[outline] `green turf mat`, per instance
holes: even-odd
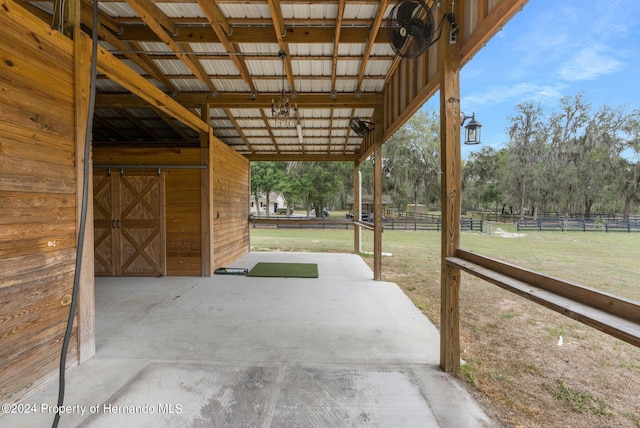
[[[249,272],[247,276],[260,277],[279,277],[302,278],[318,278],[318,271],[317,264],[309,263],[257,263]]]

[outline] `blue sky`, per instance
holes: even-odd
[[[502,147],[507,141],[508,118],[515,113],[516,104],[528,101],[541,104],[547,114],[558,107],[560,98],[583,92],[595,109],[604,104],[614,107],[640,108],[640,1],[636,0],[529,0],[522,11],[515,15],[461,71],[461,109],[468,115],[475,111],[477,121],[482,123],[482,146],[463,146],[462,156],[466,158],[471,151],[478,151],[484,146]],[[427,108],[438,108],[439,99],[437,95],[426,104]]]

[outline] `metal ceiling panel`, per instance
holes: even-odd
[[[223,3],[221,2],[217,4],[226,17],[247,18],[271,18],[271,15],[269,7],[267,3],[261,4],[247,4]]]
[[[192,75],[192,73],[183,62],[177,59],[164,59],[160,60],[153,60],[154,64],[161,70],[163,74],[168,75]]]
[[[187,3],[189,2],[178,3],[174,2],[170,3],[164,3],[156,2],[155,5],[163,12],[168,16],[172,18],[182,18],[186,17],[201,18],[207,17],[197,3]]]
[[[205,70],[209,75],[230,76],[241,76],[239,71],[231,60],[213,60],[203,59],[199,61]]]
[[[208,91],[209,89],[206,84],[196,79],[172,79],[171,82],[176,88],[180,92],[197,92]]]
[[[96,79],[96,86],[97,90],[108,93],[112,92],[117,93],[125,93],[128,91],[117,83],[111,80],[105,79]]]
[[[260,118],[262,117],[260,113],[259,109],[239,108],[233,108],[228,111],[236,118]]]
[[[99,2],[99,9],[104,12],[111,17],[119,17],[126,18],[137,17],[137,15],[129,5],[125,2]]]
[[[377,13],[378,9],[378,5],[362,4],[351,4],[347,2],[344,12],[343,19],[374,19]]]
[[[335,19],[337,15],[338,11],[337,5],[321,4],[315,4],[312,2],[302,4],[298,3],[289,4],[281,3],[282,14],[285,19],[319,19],[326,18]]]

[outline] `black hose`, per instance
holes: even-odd
[[[61,352],[59,372],[58,409],[62,407],[64,402],[65,388],[65,379],[66,359],[72,332],[74,316],[76,311],[84,246],[89,188],[90,165],[92,122],[95,106],[96,81],[98,37],[97,33],[98,25],[98,0],[93,0],[93,24],[92,51],[90,75],[90,83],[89,106],[88,110],[85,136],[84,159],[84,169],[81,211],[76,256],[75,270],[71,302],[68,320]],[[52,427],[57,428],[60,417],[60,412],[56,412]]]

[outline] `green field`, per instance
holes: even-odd
[[[616,233],[582,232],[533,232],[521,237],[507,237],[476,232],[463,232],[461,236],[461,246],[483,255],[500,259],[533,270],[632,299],[640,301],[640,234],[620,232]],[[440,233],[435,231],[414,232],[394,231],[384,231],[383,236],[383,252],[392,253],[394,257],[384,257],[383,262],[383,276],[386,269],[407,269],[418,274],[439,279],[435,273],[439,271]],[[251,248],[255,251],[353,252],[353,232],[338,230],[272,230],[252,229],[251,234]],[[362,251],[373,251],[373,236],[371,231],[362,231]],[[498,226],[508,232],[515,232],[514,227]]]
[[[471,386],[490,416],[505,427],[590,427],[611,426],[636,428],[640,426],[640,349],[598,331],[463,272],[460,293],[460,326],[462,359],[466,362],[458,375]],[[640,301],[640,234],[581,232],[535,232],[516,237],[507,237],[515,229],[499,224],[491,235],[477,232],[462,232],[461,247],[527,268],[634,300]],[[440,316],[440,233],[433,231],[414,232],[384,231],[383,236],[383,252],[393,254],[382,258],[382,279],[396,283],[422,312],[438,327]],[[353,252],[353,232],[342,230],[267,230],[253,229],[251,233],[251,251]],[[374,235],[366,230],[362,235],[363,251],[372,251]],[[364,256],[365,261],[372,267],[373,257]]]

